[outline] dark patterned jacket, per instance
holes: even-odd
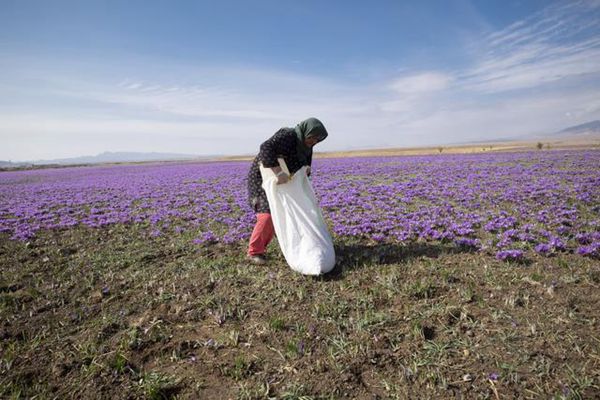
[[[250,207],[257,213],[270,213],[269,207],[266,194],[262,188],[262,178],[260,172],[259,165],[262,161],[263,166],[267,168],[275,167],[279,165],[277,158],[283,158],[290,173],[293,174],[306,165],[310,166],[312,161],[312,154],[305,165],[300,161],[297,155],[296,148],[298,138],[293,128],[283,128],[278,131],[270,138],[261,144],[259,153],[254,159],[249,172],[247,185],[248,189],[248,199]]]

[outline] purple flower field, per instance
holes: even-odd
[[[539,151],[538,152],[362,158],[319,159],[314,162],[313,185],[336,241],[354,238],[371,242],[404,243],[415,241],[452,243],[467,250],[484,252],[501,260],[519,260],[535,253],[548,257],[558,252],[568,252],[589,257],[598,257],[600,253],[600,151]],[[208,163],[87,167],[0,172],[0,232],[14,240],[28,241],[40,230],[64,229],[81,224],[91,227],[100,227],[116,224],[134,224],[145,230],[150,237],[177,235],[195,247],[220,242],[228,244],[247,241],[254,222],[254,216],[246,202],[246,176],[249,166],[247,162]]]

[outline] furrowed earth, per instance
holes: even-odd
[[[12,240],[10,232],[0,233],[0,398],[225,399],[289,399],[522,398],[591,399],[600,397],[600,325],[597,317],[600,301],[600,266],[597,256],[584,256],[571,248],[545,255],[522,244],[525,257],[503,258],[489,251],[423,236],[386,241],[368,234],[334,234],[337,262],[334,272],[315,279],[294,273],[287,265],[275,241],[269,247],[269,263],[262,267],[247,262],[245,240],[192,242],[186,234],[150,234],[148,226],[137,223],[115,223],[93,228],[82,224],[39,230],[24,240]],[[484,220],[475,235],[483,241],[493,236],[494,245],[504,239],[483,231]],[[597,220],[597,209],[578,205],[586,220]]]

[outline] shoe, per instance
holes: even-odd
[[[265,256],[261,254],[257,254],[259,255],[252,255],[247,257],[248,260],[254,264],[259,265],[263,265],[267,263],[267,260]]]

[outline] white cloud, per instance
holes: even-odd
[[[600,117],[600,100],[595,89],[582,90],[571,90],[564,92],[559,96],[548,96],[544,94],[530,94],[514,98],[507,98],[486,104],[470,103],[472,104],[458,103],[437,111],[421,119],[416,119],[405,124],[401,127],[416,142],[420,137],[427,140],[429,144],[484,140],[488,138],[513,138],[525,135],[550,133],[570,125],[574,125],[582,121],[588,121]]]
[[[600,39],[598,35],[600,28],[600,7],[597,2],[577,1],[550,6],[524,20],[516,22],[503,30],[491,34],[482,41],[480,52],[485,55],[473,66],[465,70],[457,79],[464,88],[490,93],[531,88],[572,78],[578,78],[586,74],[600,74]]]
[[[437,91],[447,88],[452,79],[449,75],[439,72],[422,72],[416,74],[402,77],[395,80],[389,86],[394,90],[400,93],[423,93]]]

